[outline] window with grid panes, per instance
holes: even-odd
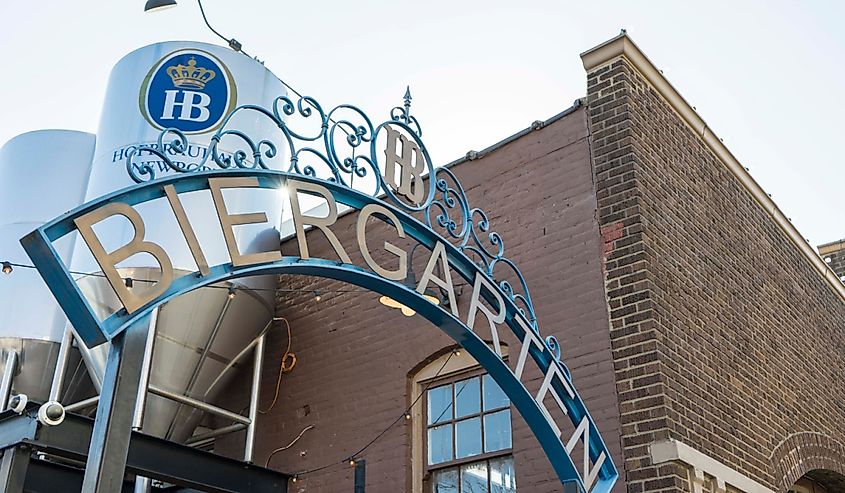
[[[426,457],[429,476],[430,491],[434,493],[513,493],[517,490],[512,454],[510,401],[493,379],[487,374],[455,379],[449,382],[433,384],[426,392]]]

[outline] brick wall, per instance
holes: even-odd
[[[603,434],[617,464],[621,463],[617,398],[612,369],[608,323],[600,259],[602,245],[595,216],[596,205],[585,110],[579,109],[480,157],[452,167],[468,193],[472,205],[486,209],[493,229],[503,236],[507,254],[520,266],[532,291],[542,334],[557,336],[576,385]],[[322,301],[316,302],[311,294],[278,293],[278,314],[289,319],[293,332],[292,348],[298,359],[296,369],[282,380],[279,405],[258,421],[256,461],[262,464],[272,449],[286,445],[308,425],[316,425],[292,447],[275,455],[269,466],[290,472],[302,471],[344,459],[359,449],[404,411],[410,400],[410,379],[415,368],[439,355],[454,342],[419,317],[407,318],[377,302],[378,295],[331,281],[301,277],[282,277],[279,288],[321,289]],[[411,425],[402,420],[362,454],[367,461],[367,488],[373,492],[409,491]],[[541,492],[561,490],[550,465],[525,424],[515,414],[513,424],[516,470],[520,491]],[[346,492],[352,488],[352,467],[338,465],[301,477],[291,491]],[[279,358],[286,344],[283,332],[276,328],[269,342],[262,392],[263,407],[272,400]],[[322,235],[312,232],[308,236],[310,253],[315,257],[336,258]],[[354,238],[354,215],[346,215],[332,228],[346,245]],[[373,223],[367,234],[371,245],[380,244],[382,237],[395,241],[383,225]],[[460,311],[465,314],[471,288],[458,287]],[[296,242],[286,242],[281,249],[285,255],[297,255]],[[540,386],[539,374],[528,383],[530,391]],[[337,289],[356,290],[338,294]],[[352,260],[362,266],[360,257]]]
[[[807,470],[820,467],[842,471],[845,436],[845,304],[753,197],[624,56],[596,67],[588,73],[588,107],[593,144],[599,220],[604,246],[605,281],[610,309],[612,346],[619,399],[628,492],[689,490],[689,471],[677,464],[652,465],[647,444],[666,438],[675,438],[777,491],[784,491]]]
[[[828,265],[840,279],[845,278],[845,240],[840,240],[838,241],[819,246],[819,253]]]

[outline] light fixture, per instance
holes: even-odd
[[[5,261],[1,263],[2,267],[2,272],[7,275],[12,273],[13,272],[13,268],[10,262],[6,261]]]
[[[350,458],[349,461],[350,466],[355,466],[356,464],[356,462],[354,458]]]
[[[315,302],[319,302],[322,300],[321,291],[319,290],[315,290],[314,293],[314,300]]]
[[[228,289],[228,297],[231,301],[232,300],[236,297],[235,287],[234,286],[230,286]]]
[[[406,412],[404,416],[406,420],[411,420],[412,417],[411,414]]]
[[[422,245],[417,243],[411,251],[408,256],[407,264],[408,268],[406,277],[402,283],[412,291],[416,291],[416,278],[413,269],[413,255],[417,247]],[[414,310],[388,296],[380,296],[379,302],[388,307],[400,309],[403,315],[410,317],[416,314]],[[427,288],[421,295],[432,303],[439,306],[441,303],[447,306],[449,301],[442,301],[431,288]],[[438,271],[439,273],[439,264]]]
[[[133,278],[129,277],[127,277],[124,279],[125,287],[129,288],[133,288],[134,286],[134,282]]]
[[[168,9],[176,6],[177,4],[176,0],[147,0],[144,7],[144,12],[156,12]]]
[[[415,311],[403,304],[387,296],[382,296],[378,299],[380,303],[388,307],[400,309],[403,315],[410,317],[416,314]],[[435,305],[440,305],[440,299],[433,295],[433,292],[428,288],[422,296],[427,299]],[[412,290],[415,287],[410,286]]]

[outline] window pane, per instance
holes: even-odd
[[[456,419],[470,415],[477,414],[480,412],[480,380],[477,376],[473,378],[461,381],[455,383]]]
[[[489,374],[484,376],[484,380],[483,384],[484,390],[484,411],[505,407],[508,407],[510,403],[508,398],[491,376]]]
[[[495,459],[490,461],[491,493],[516,493],[516,480],[512,456]]]
[[[465,465],[461,467],[461,489],[462,493],[489,493],[488,484],[487,463],[484,461]]]
[[[451,385],[438,387],[428,390],[428,424],[433,424],[444,421],[448,421],[452,419],[452,391]]]
[[[428,429],[428,445],[429,465],[445,462],[453,459],[452,425],[448,424]]]
[[[456,423],[456,458],[462,458],[480,454],[482,450],[481,443],[481,422],[479,416],[462,421]]]
[[[448,469],[446,470],[436,471],[433,476],[434,493],[458,493],[458,469]]]
[[[511,448],[511,423],[510,410],[506,409],[495,413],[484,416],[484,432],[485,452],[491,452]]]

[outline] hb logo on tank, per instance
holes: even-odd
[[[224,117],[234,109],[236,101],[236,87],[231,74],[222,62],[210,53],[199,50],[186,49],[176,51],[167,55],[151,68],[142,85],[139,100],[141,112],[149,123],[158,129],[175,128],[190,134],[201,133],[214,130],[221,124]]]

